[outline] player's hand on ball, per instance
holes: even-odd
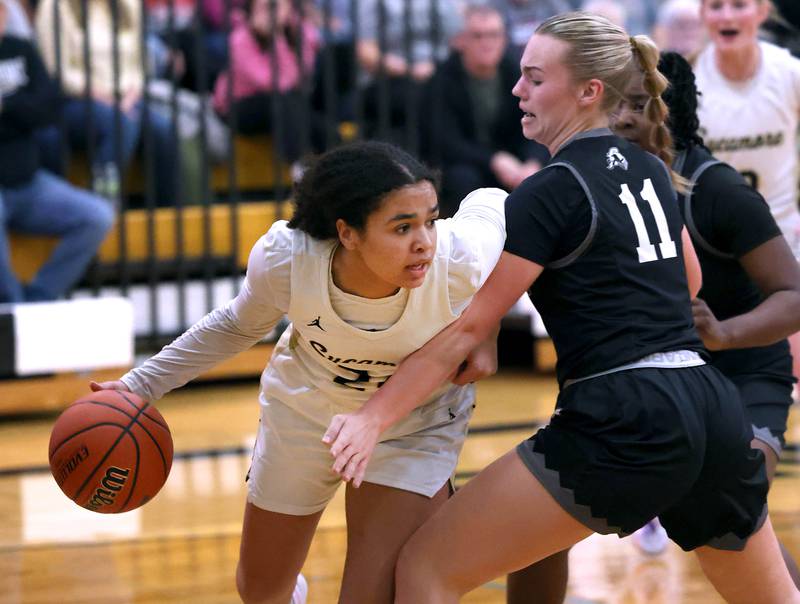
[[[359,487],[363,480],[368,463],[380,435],[379,422],[366,413],[357,412],[352,414],[343,414],[335,415],[322,439],[324,443],[329,445],[331,453],[334,458],[332,470],[341,476],[344,481],[351,481],[354,487]]]
[[[124,382],[118,380],[114,381],[99,382],[91,381],[89,385],[92,392],[96,392],[104,390],[114,390],[121,391],[130,392],[129,388],[125,384]]]

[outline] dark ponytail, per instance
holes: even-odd
[[[675,149],[680,151],[692,146],[704,146],[704,141],[698,132],[699,128],[699,121],[697,113],[698,105],[698,92],[693,71],[687,60],[676,52],[662,52],[657,68],[668,80],[670,85],[661,96],[670,110],[667,123],[671,133]]]

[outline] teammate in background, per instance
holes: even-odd
[[[512,92],[520,99],[523,133],[549,146],[554,161],[515,190],[506,201],[507,239],[499,264],[461,317],[402,363],[390,380],[356,413],[335,417],[326,435],[337,472],[359,485],[381,432],[411,412],[457,368],[470,350],[487,336],[522,292],[528,290],[553,340],[558,355],[557,374],[561,389],[551,423],[480,473],[427,520],[402,549],[397,571],[398,603],[447,602],[497,576],[515,570],[567,548],[594,532],[630,534],[658,515],[671,537],[686,550],[695,550],[707,576],[726,600],[783,604],[800,602],[800,597],[786,569],[766,510],[767,478],[763,452],[750,446],[753,435],[734,386],[700,356],[704,349],[693,324],[686,265],[694,272],[697,262],[677,206],[668,168],[657,158],[609,131],[609,118],[629,80],[642,75],[650,98],[643,111],[655,123],[656,147],[669,155],[666,109],[660,97],[667,83],[656,69],[658,50],[646,36],[632,37],[599,16],[569,12],[546,20],[531,38],[521,60],[522,75]]]
[[[699,109],[700,133],[712,155],[736,168],[766,200],[777,223],[793,251],[795,258],[800,260],[800,211],[798,207],[798,179],[800,175],[797,132],[800,119],[800,59],[791,56],[788,51],[758,39],[758,29],[769,16],[770,4],[767,0],[702,0],[701,15],[712,43],[699,55],[695,65],[697,87],[701,93]],[[800,333],[789,337],[794,361],[794,375],[800,378]]]
[[[287,313],[292,323],[279,340],[261,379],[261,420],[249,475],[237,586],[244,602],[288,602],[323,511],[342,481],[331,469],[330,452],[321,439],[333,415],[357,410],[393,372],[399,362],[456,319],[491,272],[501,252],[505,238],[504,191],[482,188],[468,196],[453,219],[437,221],[438,202],[432,173],[405,152],[383,143],[358,143],[325,153],[307,170],[296,192],[294,218],[276,222],[252,249],[243,289],[233,301],[208,315],[162,351],[115,382],[93,384],[93,388],[129,389],[147,400],[155,400],[219,362],[257,343]],[[361,488],[346,488],[348,543],[340,602],[392,602],[396,559],[404,542],[451,494],[450,483],[476,398],[470,382],[496,370],[495,338],[490,338],[453,382],[433,391],[425,403],[383,435]]]
[[[663,53],[658,67],[671,84],[662,96],[670,110],[668,123],[676,152],[673,169],[691,183],[691,193],[680,196],[679,201],[700,262],[704,278],[702,289],[693,303],[695,325],[711,355],[711,363],[736,384],[743,399],[748,420],[752,423],[755,437],[752,445],[762,450],[766,457],[768,476],[772,481],[783,445],[793,386],[792,361],[786,337],[800,330],[800,268],[762,197],[746,183],[742,176],[710,155],[698,133],[697,102],[698,96],[692,69],[686,60],[676,53]],[[651,125],[641,112],[649,96],[639,82],[632,82],[614,120],[614,129],[620,135],[649,149]],[[800,574],[792,557],[782,548],[784,558],[796,585],[800,585]],[[658,531],[651,527],[644,541],[646,548]]]

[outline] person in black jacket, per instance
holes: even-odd
[[[423,94],[421,110],[422,153],[428,161],[442,169],[442,216],[450,216],[457,210],[459,202],[472,190],[483,187],[499,186],[512,191],[528,176],[536,172],[549,157],[544,147],[523,137],[520,128],[517,101],[509,92],[518,78],[519,67],[511,57],[505,53],[507,41],[502,15],[494,6],[468,6],[465,15],[465,27],[459,38],[459,48],[440,66]]]
[[[37,144],[33,134],[36,129],[52,121],[58,101],[57,90],[48,75],[37,50],[28,41],[4,34],[7,11],[4,0],[0,0],[0,227],[0,303],[49,300],[61,297],[78,281],[113,223],[114,215],[108,203],[101,198],[75,187],[40,168]],[[60,243],[29,284],[23,286],[11,270],[6,229],[32,234],[42,234],[61,237]]]

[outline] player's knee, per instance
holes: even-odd
[[[461,592],[457,585],[449,584],[446,575],[440,571],[434,561],[428,557],[423,549],[416,546],[413,537],[403,548],[399,556],[395,571],[395,578],[397,602],[415,602],[415,594],[423,593],[440,596],[445,593],[460,594]],[[437,598],[431,597],[431,601]]]
[[[291,600],[294,581],[288,583],[266,579],[263,574],[245,572],[240,562],[236,574],[236,584],[239,595],[244,604],[285,604]]]

